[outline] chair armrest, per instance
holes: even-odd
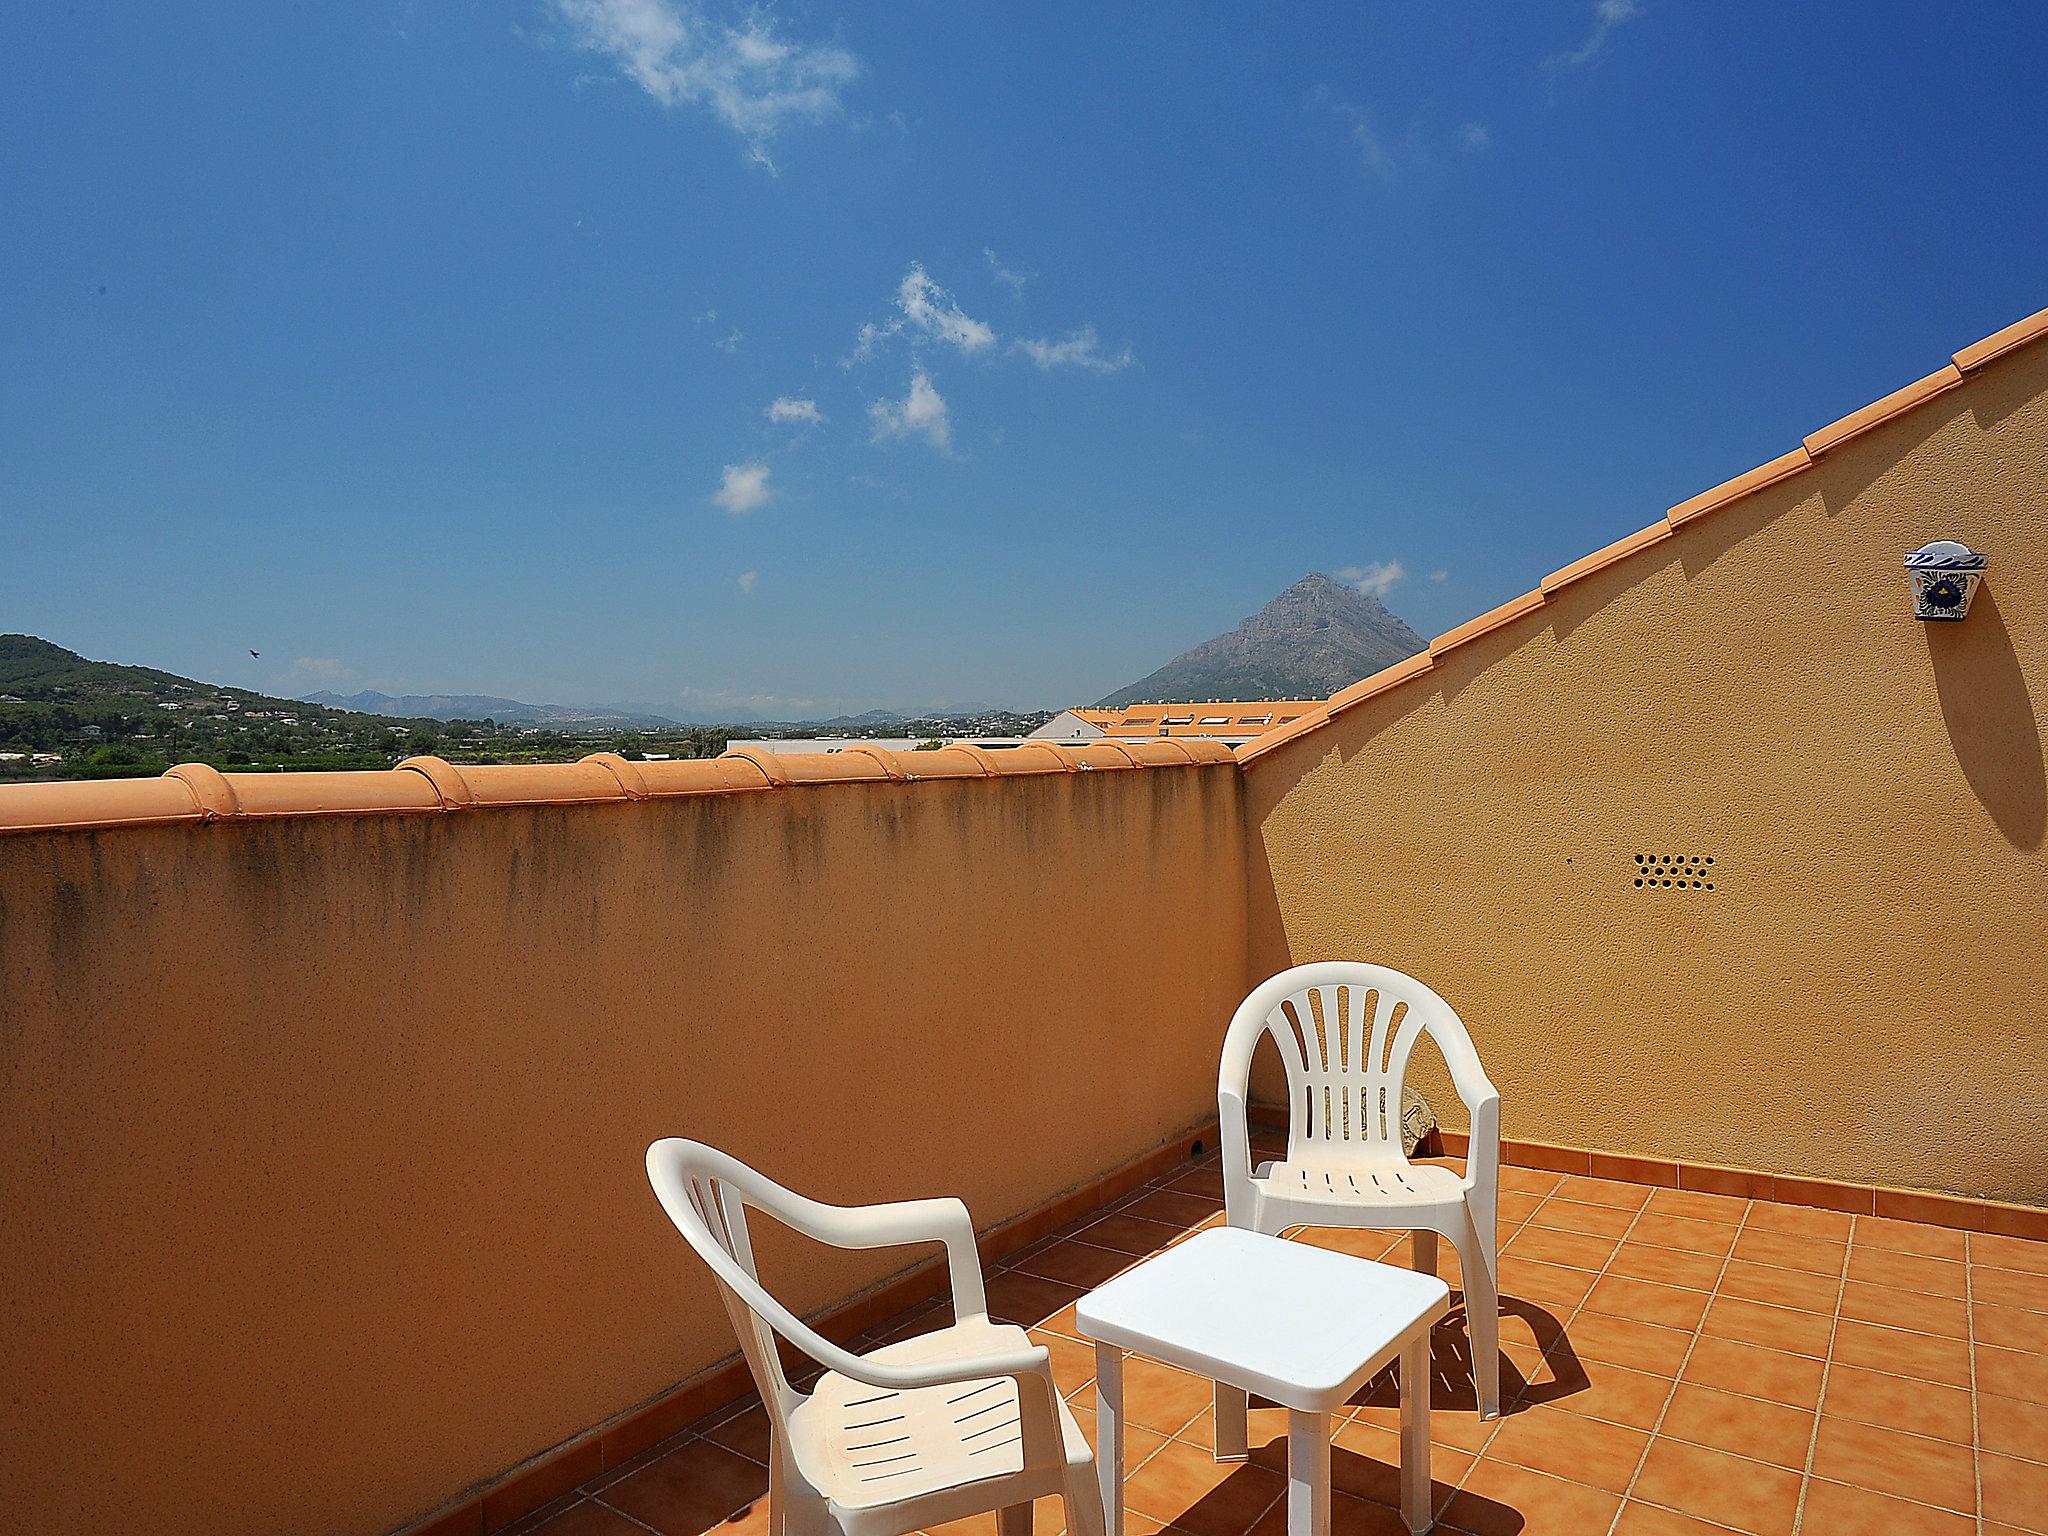
[[[945,1247],[956,1318],[985,1314],[986,1302],[982,1270],[971,1217],[964,1203],[955,1198],[933,1198],[854,1207],[833,1206],[786,1193],[769,1212],[805,1236],[841,1249],[871,1249],[940,1241]]]

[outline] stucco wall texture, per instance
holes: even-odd
[[[381,1533],[656,1394],[735,1350],[714,1290],[647,1190],[641,1158],[650,1139],[679,1132],[720,1144],[808,1194],[843,1203],[957,1193],[984,1227],[1041,1204],[1215,1113],[1212,1051],[1245,977],[1242,778],[1223,764],[902,784],[845,784],[607,804],[0,836],[0,1445],[0,1526],[52,1536],[92,1531]],[[768,1274],[800,1310],[838,1301],[904,1265],[904,1254],[835,1255],[789,1241],[765,1245]]]
[[[1538,610],[1439,656],[1433,669],[1246,763],[1253,977],[1314,957],[1370,958],[1421,975],[1461,1012],[1503,1097],[1503,1135],[1579,1147],[2042,1204],[2048,1201],[2048,809],[2043,742],[2048,684],[2048,346],[1997,359],[1950,391],[1826,453],[1812,468],[1678,527],[1671,537],[1554,593]],[[1904,553],[1939,537],[1989,552],[1992,569],[1964,623],[1915,622],[1900,565]],[[1712,857],[1713,890],[1637,887],[1636,855]],[[1422,1083],[1448,1125],[1463,1123],[1445,1080]]]

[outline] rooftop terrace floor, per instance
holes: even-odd
[[[1710,1536],[1732,1530],[1756,1536],[2048,1532],[2048,1244],[1730,1197],[1510,1168],[1502,1169],[1503,1418],[1486,1424],[1475,1416],[1462,1314],[1456,1308],[1434,1335],[1433,1466],[1438,1529],[1475,1536]],[[1215,1463],[1208,1382],[1133,1356],[1127,1367],[1127,1536],[1285,1536],[1285,1413],[1255,1409],[1250,1462]],[[1078,1338],[1072,1303],[1086,1288],[1221,1217],[1221,1176],[1213,1156],[1181,1168],[1002,1262],[987,1277],[991,1313],[1026,1326],[1049,1348],[1060,1386],[1093,1439],[1093,1348]],[[766,1536],[767,1427],[757,1402],[728,1410],[602,1476],[514,1528],[554,1536]],[[1334,1435],[1334,1536],[1399,1536],[1395,1390],[1385,1376],[1365,1388]],[[1312,1231],[1297,1239],[1400,1263],[1408,1250],[1400,1235]],[[930,1302],[861,1337],[860,1348],[943,1322]],[[1037,1507],[1037,1536],[1056,1536],[1065,1523],[1056,1499]],[[994,1536],[990,1517],[949,1526],[945,1536]],[[1456,1259],[1445,1244],[1443,1273],[1456,1286]]]

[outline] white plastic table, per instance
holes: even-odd
[[[1430,1327],[1449,1310],[1448,1286],[1436,1277],[1240,1229],[1208,1229],[1121,1274],[1082,1298],[1075,1308],[1080,1332],[1095,1342],[1099,1465],[1108,1536],[1123,1536],[1123,1353],[1130,1350],[1274,1401],[1288,1409],[1289,1536],[1327,1536],[1330,1525],[1330,1416],[1387,1363],[1399,1355],[1402,1515],[1411,1532],[1426,1532],[1431,1526],[1429,1461]],[[1246,1457],[1241,1425],[1234,1436],[1218,1415],[1218,1460]]]

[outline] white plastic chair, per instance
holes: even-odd
[[[772,1536],[893,1536],[996,1510],[1001,1536],[1030,1536],[1032,1499],[1053,1493],[1063,1497],[1072,1536],[1103,1536],[1102,1506],[1091,1449],[1055,1386],[1046,1349],[1032,1343],[1023,1329],[989,1320],[972,1220],[959,1199],[934,1199],[861,1207],[832,1207],[797,1195],[729,1156],[696,1142],[671,1137],[651,1144],[646,1159],[649,1178],[668,1216],[712,1271],[765,1406],[771,1430],[769,1529]],[[859,1355],[832,1343],[787,1310],[759,1282],[747,1228],[747,1207],[760,1209],[809,1239],[854,1250],[941,1240],[947,1249],[955,1322]],[[776,1334],[827,1369],[806,1394],[792,1386],[782,1366]]]
[[[1239,1005],[1226,1036],[1219,1075],[1219,1112],[1228,1224],[1272,1235],[1300,1226],[1408,1230],[1414,1234],[1414,1268],[1435,1272],[1437,1235],[1448,1237],[1458,1250],[1479,1412],[1484,1419],[1499,1415],[1497,1220],[1500,1100],[1459,1017],[1429,986],[1390,968],[1366,963],[1328,962],[1293,967],[1264,982]],[[1408,1162],[1399,1136],[1402,1089],[1414,1045],[1425,1032],[1438,1046],[1472,1121],[1466,1174]],[[1278,1045],[1288,1083],[1289,1141],[1286,1159],[1250,1167],[1246,1100],[1253,1053],[1264,1034]],[[1219,1386],[1216,1399],[1219,1454],[1228,1429],[1241,1453],[1246,1407],[1244,1395]]]

